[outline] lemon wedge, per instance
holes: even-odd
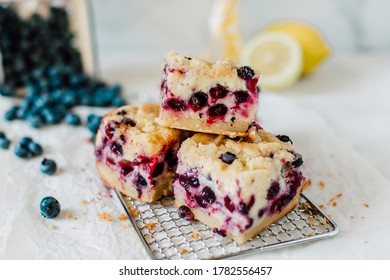
[[[241,61],[243,65],[249,65],[260,72],[261,86],[263,89],[276,90],[283,90],[293,85],[301,76],[303,69],[303,56],[300,44],[291,36],[283,32],[270,31],[262,33],[250,40],[244,47],[241,54]]]
[[[265,32],[282,32],[289,35],[295,39],[300,45],[302,49],[303,55],[303,70],[302,74],[307,75],[313,72],[324,59],[330,55],[330,49],[323,36],[319,30],[310,24],[304,22],[294,21],[282,21],[271,24],[265,28]]]

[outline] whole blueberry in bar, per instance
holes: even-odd
[[[212,63],[193,57],[181,56],[171,51],[166,55],[161,86],[161,110],[157,122],[164,126],[192,131],[228,135],[233,137],[238,136],[245,136],[249,125],[255,120],[259,94],[257,85],[259,77],[256,71],[247,66],[238,67],[229,61],[219,61]]]
[[[304,179],[302,172],[302,160],[299,154],[294,152],[291,143],[281,141],[271,133],[260,129],[253,132],[247,137],[239,137],[232,139],[222,135],[218,135],[198,133],[183,142],[178,152],[178,163],[176,179],[173,184],[173,191],[175,199],[175,206],[179,208],[179,217],[187,217],[187,212],[216,231],[230,237],[237,243],[243,243],[294,209],[302,189],[301,185]]]
[[[95,153],[97,168],[103,181],[106,185],[115,189],[130,197],[146,202],[151,202],[171,193],[171,185],[175,175],[175,171],[177,164],[177,151],[187,132],[160,126],[154,121],[159,113],[159,105],[155,104],[143,104],[139,106],[124,106],[117,109],[104,116],[101,122],[96,136]]]

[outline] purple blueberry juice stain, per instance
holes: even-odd
[[[162,174],[164,170],[164,166],[165,166],[164,162],[161,162],[157,164],[154,169],[152,173],[152,177],[154,178]]]
[[[231,212],[233,212],[235,209],[235,207],[231,200],[229,196],[225,196],[224,199],[224,206]]]
[[[120,137],[119,137],[123,144],[125,144],[126,143],[126,139],[125,135],[121,134]]]
[[[258,87],[257,88],[258,78],[254,78],[246,80],[246,86],[249,92],[253,94],[259,94],[260,91]]]
[[[254,204],[255,202],[255,196],[253,195],[251,195],[250,199],[247,205],[248,212],[249,210],[250,212],[250,210]]]
[[[246,230],[250,228],[253,224],[253,219],[252,218],[248,218],[248,222],[246,226],[245,227]]]
[[[267,209],[268,208],[264,207],[260,209],[259,208],[258,214],[258,218],[264,217],[263,216],[265,213]]]
[[[111,158],[110,157],[106,157],[106,163],[110,165],[115,165],[115,161]]]
[[[215,228],[214,227],[213,232],[222,236],[222,237],[226,237],[226,230],[222,229]]]
[[[267,200],[271,200],[275,198],[278,194],[280,190],[280,186],[279,182],[275,181],[273,181],[270,186],[267,192],[267,197],[266,195]]]
[[[272,214],[281,212],[281,211],[284,207],[288,205],[288,204],[292,199],[291,195],[289,194],[285,194],[283,195],[282,195],[277,199],[272,202],[270,209],[270,213]]]
[[[109,139],[113,139],[112,138],[115,133],[115,130],[117,130],[113,127],[112,127],[110,123],[106,125],[104,131],[105,129],[105,133],[106,135]]]

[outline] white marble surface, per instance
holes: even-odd
[[[305,192],[317,205],[322,204],[340,227],[340,234],[329,239],[283,249],[241,257],[255,259],[390,259],[390,228],[387,205],[390,198],[390,166],[387,161],[390,156],[390,112],[388,108],[390,104],[390,54],[374,55],[335,55],[316,72],[284,93],[262,92],[259,112],[260,120],[265,129],[278,133],[285,133],[293,139],[296,150],[303,154],[305,161],[305,174],[312,180],[312,184]],[[91,143],[84,141],[90,135],[85,128],[74,128],[64,125],[36,130],[21,122],[8,123],[0,119],[0,130],[5,130],[14,145],[22,136],[28,135],[44,145],[45,156],[55,159],[59,166],[59,173],[51,177],[43,176],[38,169],[42,157],[25,161],[15,157],[11,151],[0,150],[0,238],[0,259],[144,259],[149,258],[129,221],[121,221],[117,218],[124,211],[119,202],[102,184],[95,169]],[[158,88],[160,76],[159,63],[132,65],[120,60],[116,61],[111,60],[104,76],[112,80],[123,81],[130,103],[137,103],[140,99],[134,99],[135,93],[141,93],[142,100],[158,100]],[[54,220],[44,220],[39,213],[39,200],[46,195],[52,195],[58,198],[63,208],[61,215]],[[15,100],[0,98],[0,113]],[[112,216],[113,222],[101,221],[97,215],[106,212]],[[342,193],[335,206],[328,204],[329,200],[338,193]],[[79,108],[78,113],[87,114],[91,109]],[[325,185],[322,189],[318,181],[323,181]],[[70,214],[71,218],[67,219],[65,214]]]

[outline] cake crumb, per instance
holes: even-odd
[[[121,221],[124,221],[128,219],[128,217],[124,214],[122,213],[119,217],[118,219]]]
[[[312,217],[311,216],[308,220],[309,224],[312,225],[316,223],[316,219]]]
[[[75,217],[72,219],[77,220],[78,220],[78,217]]]
[[[199,237],[198,233],[195,232],[191,234],[191,237],[194,239],[199,239]]]
[[[321,209],[324,209],[324,205],[320,204],[322,205],[319,205],[320,210]]]
[[[367,240],[363,243],[368,244],[368,241]]]
[[[320,220],[321,224],[326,225],[328,224],[327,220],[328,219],[324,218]]]
[[[325,186],[325,185],[324,181],[320,180],[318,183],[319,186],[322,190]]]
[[[69,213],[68,212],[65,216],[66,219],[71,219],[72,217],[73,216]]]
[[[315,232],[311,232],[307,235],[310,236],[315,236]]]
[[[303,202],[303,206],[305,207],[309,207],[310,205],[311,204],[307,202]]]
[[[138,210],[134,209],[136,208],[130,207],[129,208],[130,212],[133,217],[137,217],[139,214]]]
[[[113,220],[112,218],[108,213],[104,212],[105,213],[98,213],[97,215],[99,219],[110,222]]]
[[[350,216],[351,219],[354,219],[354,216]]]
[[[182,248],[180,252],[181,252],[181,254],[187,253],[189,251],[187,249],[183,248]]]
[[[367,208],[369,208],[369,205],[366,203],[363,205]]]
[[[146,228],[149,230],[153,230],[156,226],[156,224],[151,222],[152,223],[149,223],[145,224]]]
[[[88,204],[88,201],[84,199],[85,200],[83,200],[80,202],[84,205]]]
[[[334,202],[333,201],[332,206],[336,207],[338,205],[336,204],[338,203]]]

